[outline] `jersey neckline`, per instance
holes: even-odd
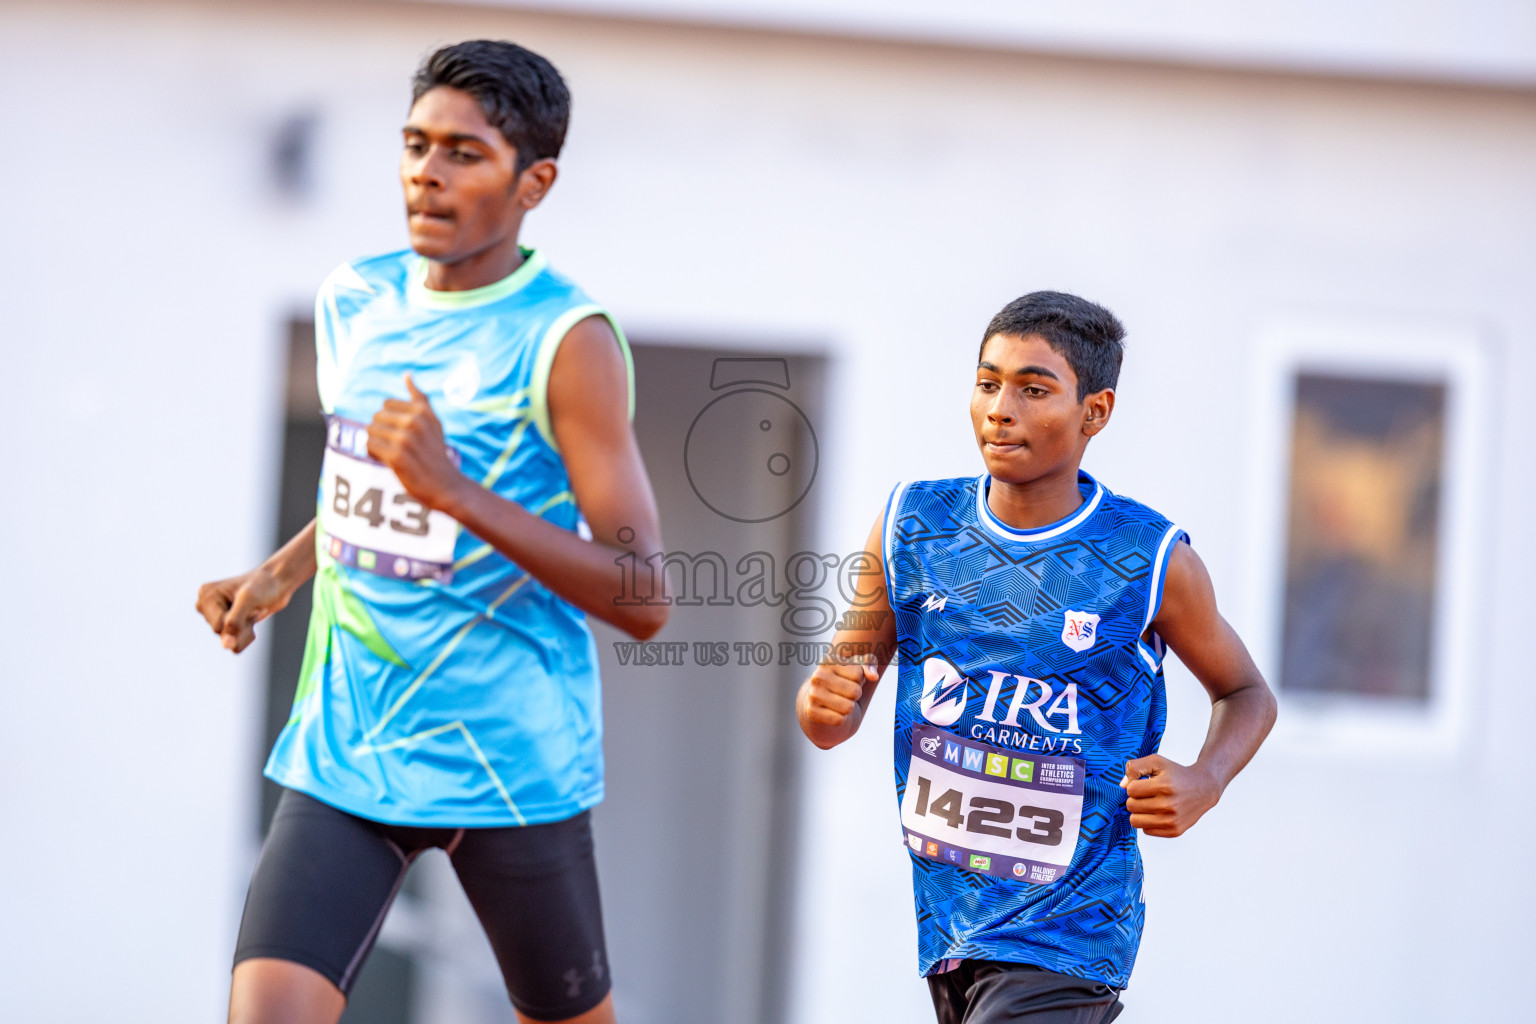
[[[1103,487],[1088,472],[1079,469],[1077,483],[1085,501],[1066,517],[1048,525],[1028,530],[1020,530],[1005,523],[992,512],[986,500],[992,477],[986,473],[981,474],[976,481],[977,518],[996,535],[1010,541],[1035,542],[1055,538],[1072,530],[1087,520],[1099,506],[1105,493]]]
[[[426,288],[427,260],[419,256],[415,257],[411,267],[407,291],[410,304],[441,310],[458,310],[477,307],[503,299],[519,291],[546,268],[547,261],[542,252],[535,249],[521,248],[525,260],[511,274],[491,284],[478,288],[460,291],[442,291]]]

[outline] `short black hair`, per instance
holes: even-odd
[[[1045,339],[1052,349],[1065,358],[1077,377],[1079,403],[1089,394],[1116,386],[1123,356],[1124,326],[1108,309],[1077,296],[1055,291],[1036,291],[1013,300],[994,316],[986,329],[978,355],[979,362],[989,339],[998,334],[1020,336],[1037,335]]]
[[[412,79],[412,105],[433,88],[444,86],[464,91],[475,98],[489,123],[495,126],[517,152],[517,173],[537,160],[558,157],[565,138],[570,112],[570,93],[558,70],[545,58],[512,42],[489,40],[471,40],[439,48],[422,62]]]

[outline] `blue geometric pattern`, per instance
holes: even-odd
[[[1084,762],[1086,775],[1081,831],[1070,865],[1054,884],[1036,884],[975,872],[912,852],[921,974],[929,974],[946,959],[973,958],[1027,963],[1123,988],[1129,978],[1143,927],[1142,864],[1119,785],[1127,760],[1157,751],[1164,729],[1166,709],[1160,641],[1150,633],[1170,550],[1186,536],[1165,517],[1134,501],[1111,494],[1084,472],[1079,474],[1084,504],[1065,520],[1036,530],[1020,531],[1000,522],[986,505],[987,475],[898,486],[887,509],[885,539],[890,602],[895,614],[900,658],[895,723],[895,770],[898,804],[905,793],[914,727],[932,722],[963,739]],[[942,657],[967,681],[963,710],[955,720],[952,701],[943,701],[931,720],[923,717],[924,662]],[[1022,685],[1030,700],[1015,696]]]

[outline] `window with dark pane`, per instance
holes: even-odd
[[[1446,384],[1302,372],[1295,379],[1280,689],[1291,694],[1348,695],[1423,703],[1429,698],[1446,407]]]

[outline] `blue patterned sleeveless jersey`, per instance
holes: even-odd
[[[988,477],[919,482],[896,487],[888,503],[883,532],[888,594],[896,618],[899,658],[895,729],[895,776],[905,838],[911,852],[922,974],[932,974],[954,959],[989,959],[1034,965],[1123,987],[1129,977],[1143,927],[1142,865],[1119,783],[1127,760],[1157,751],[1166,715],[1161,640],[1151,630],[1171,549],[1187,536],[1161,514],[1110,492],[1081,472],[1082,504],[1071,516],[1041,529],[1017,530],[1000,521],[987,506]]]

